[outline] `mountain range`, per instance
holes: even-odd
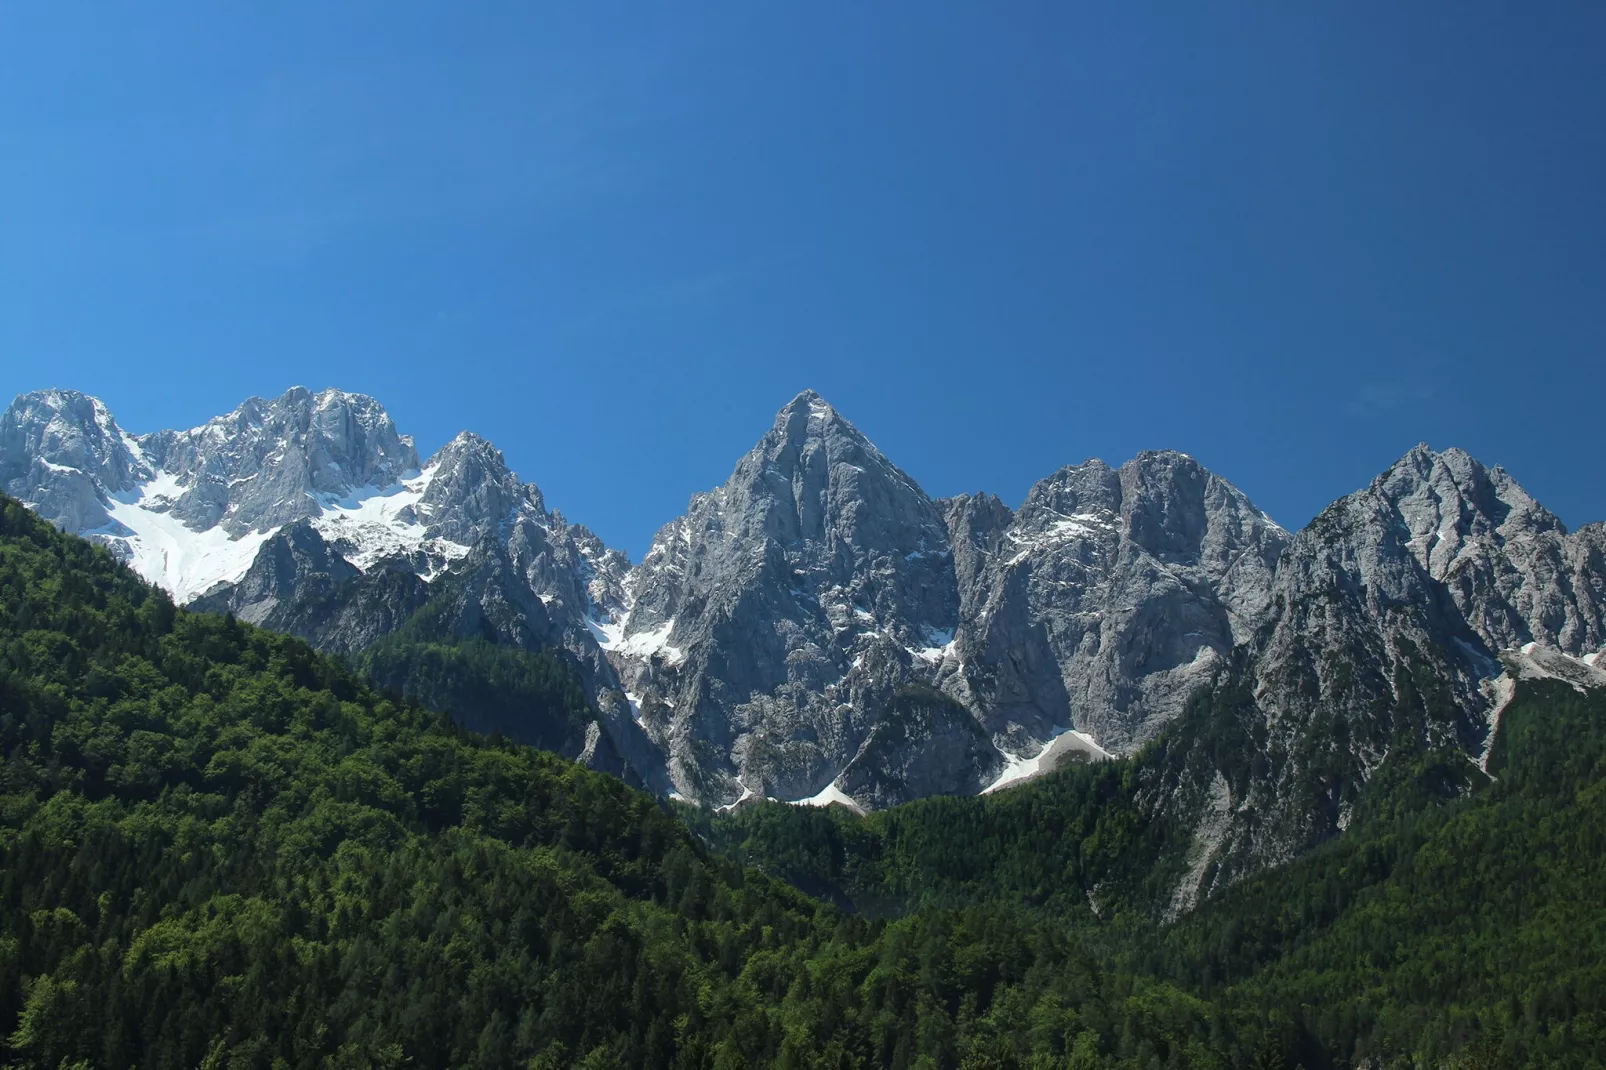
[[[98,399],[63,389],[20,395],[0,418],[0,488],[61,528],[94,539],[181,602],[303,637],[323,651],[357,657],[416,633],[559,657],[581,679],[594,719],[558,749],[662,793],[717,808],[763,798],[877,809],[928,795],[991,792],[1066,763],[1138,754],[1149,807],[1182,816],[1195,832],[1177,909],[1247,870],[1286,858],[1346,826],[1361,787],[1392,749],[1450,745],[1481,762],[1502,704],[1521,675],[1606,680],[1606,525],[1569,530],[1506,474],[1456,450],[1413,449],[1365,488],[1336,501],[1297,534],[1281,528],[1233,485],[1177,451],[1145,452],[1115,468],[1094,459],[1047,475],[1014,510],[988,493],[935,500],[817,393],[798,394],[721,486],[695,496],[637,564],[555,510],[484,439],[464,432],[426,460],[371,397],[296,388],[186,430],[130,435]],[[1204,703],[1226,730],[1187,746],[1164,731]]]

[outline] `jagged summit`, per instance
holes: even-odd
[[[461,484],[492,475],[502,484],[515,483],[495,449],[478,439],[467,440],[488,457],[481,472],[462,473],[456,465],[421,467],[412,438],[399,433],[381,403],[366,395],[335,389],[313,392],[297,385],[275,398],[248,398],[232,411],[187,430],[131,435],[121,429],[101,401],[75,391],[53,390],[21,395],[0,418],[0,485],[64,528],[94,536],[182,601],[242,577],[264,542],[287,524],[309,519],[360,568],[395,555],[414,557],[427,575],[466,552],[473,538],[503,521],[514,497],[541,510],[539,492],[510,490],[495,502],[495,518],[474,518]],[[447,448],[442,461],[458,457]]]
[[[21,395],[0,417],[0,486],[60,525],[99,540],[177,596],[294,632],[330,650],[360,650],[429,599],[452,629],[514,645],[559,650],[579,668],[616,751],[654,787],[717,806],[756,796],[880,806],[926,793],[982,791],[1069,759],[1135,750],[1182,713],[1190,698],[1236,672],[1286,756],[1301,747],[1303,725],[1348,724],[1348,775],[1365,777],[1398,724],[1373,722],[1396,694],[1407,651],[1422,651],[1446,683],[1437,733],[1481,746],[1486,684],[1502,671],[1498,654],[1533,643],[1585,658],[1606,647],[1606,524],[1568,530],[1502,469],[1485,467],[1462,450],[1419,447],[1291,536],[1230,483],[1178,450],[1145,451],[1116,467],[1096,459],[1060,468],[1034,485],[1016,510],[986,492],[936,501],[815,390],[793,397],[720,485],[691,497],[684,515],[663,526],[640,565],[551,509],[488,440],[465,430],[424,462],[378,402],[362,394],[297,387],[185,430],[129,435],[96,398],[63,389]],[[1229,850],[1265,853],[1302,828],[1269,780],[1243,820],[1217,814]],[[1246,799],[1207,780],[1188,788],[1209,803]]]
[[[801,391],[779,411],[786,412],[805,410],[830,410],[831,406],[817,391],[811,388],[806,388]]]
[[[1438,453],[1423,443],[1412,449],[1373,482],[1371,489],[1391,502],[1412,527],[1414,536],[1422,540],[1433,530],[1448,536],[1452,530],[1461,537],[1491,534],[1507,535],[1545,531],[1567,532],[1561,521],[1531,497],[1502,467],[1487,468],[1462,449],[1452,447]]]
[[[126,492],[153,475],[137,441],[120,428],[106,406],[94,397],[72,390],[50,389],[19,395],[0,417],[0,487],[64,529],[81,532],[111,524],[105,505],[110,496]]]
[[[748,456],[759,453],[773,453],[783,450],[787,444],[802,448],[812,441],[834,440],[840,443],[851,442],[882,465],[892,464],[861,430],[813,389],[807,389],[797,395],[777,412],[771,431],[758,442]],[[910,479],[900,471],[901,478]]]

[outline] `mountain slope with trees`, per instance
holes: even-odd
[[[838,1066],[913,1065],[924,1054],[945,1065],[1070,1042],[1136,1066],[1161,1065],[1177,1051],[1197,1065],[1230,1065],[1236,1048],[1213,1037],[1208,1008],[1166,984],[1103,976],[1102,968],[1008,910],[923,915],[888,925],[849,917],[713,855],[650,796],[550,754],[463,732],[442,715],[373,692],[348,670],[295,641],[223,617],[185,612],[88,543],[59,533],[14,502],[0,499],[0,748],[0,1058],[19,1066]],[[1132,992],[1145,992],[1143,1010],[1126,1007]],[[1052,1027],[1033,1015],[1052,1003]]]
[[[1138,759],[1070,769],[993,797],[930,800],[864,817],[778,806],[746,808],[705,826],[711,843],[801,885],[811,875],[852,914],[726,859],[650,796],[556,756],[472,733],[407,699],[381,693],[301,642],[218,616],[185,612],[97,549],[0,498],[0,1066],[222,1066],[1095,1067],[1600,1066],[1605,978],[1606,698],[1552,681],[1524,681],[1505,712],[1485,776],[1453,748],[1403,748],[1376,769],[1345,833],[1289,865],[1239,882],[1172,924],[1155,920],[1195,834],[1141,809],[1145,762],[1164,768],[1167,733]],[[1199,700],[1177,727],[1233,747],[1232,706]],[[564,703],[565,686],[536,678],[529,701]]]

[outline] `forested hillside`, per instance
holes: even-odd
[[[1524,682],[1502,718],[1486,775],[1457,751],[1403,750],[1390,756],[1368,785],[1363,804],[1347,833],[1286,866],[1245,881],[1172,924],[1161,924],[1189,831],[1143,817],[1130,798],[1140,765],[1164,762],[1164,740],[1130,761],[1078,767],[996,796],[932,799],[867,816],[765,804],[699,822],[713,843],[736,858],[868,914],[932,913],[938,908],[995,909],[1032,919],[1040,932],[1070,932],[1113,974],[1167,981],[1209,1005],[1220,1021],[1258,1021],[1267,1031],[1266,1049],[1303,1066],[1603,1066],[1606,1059],[1606,695],[1542,679]],[[1192,733],[1219,711],[1202,701],[1176,729]]]
[[[1208,1007],[1164,983],[1115,974],[1022,912],[993,908],[921,915],[890,925],[852,918],[712,856],[649,796],[551,755],[461,732],[443,716],[380,696],[302,643],[217,617],[183,612],[88,543],[59,533],[9,499],[0,503],[0,746],[0,1028],[6,1060],[19,1066],[565,1066],[744,1066],[1013,1065],[1031,1049],[1137,1066],[1235,1064],[1247,1050]]]
[[[1558,685],[1527,686],[1507,713],[1487,777],[1432,753],[1399,756],[1344,836],[1291,866],[1243,883],[1171,926],[1153,919],[1186,855],[1189,832],[1138,819],[1131,762],[1074,769],[993,797],[930,800],[870,816],[759,805],[704,826],[710,843],[858,912],[846,912],[725,859],[648,795],[550,754],[470,733],[411,701],[382,694],[300,642],[217,617],[181,611],[98,550],[0,499],[0,1066],[327,1066],[986,1067],[1599,1066],[1606,979],[1604,701]],[[557,724],[578,713],[562,680],[545,671],[510,679]]]

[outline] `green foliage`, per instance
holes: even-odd
[[[1412,1053],[1440,1063],[1457,1053],[1462,1065],[1598,1066],[1606,1045],[1606,743],[1606,693],[1582,694],[1556,681],[1525,682],[1505,711],[1490,762],[1494,782],[1445,805],[1430,801],[1452,777],[1484,778],[1461,757],[1457,769],[1435,754],[1408,755],[1379,788],[1389,796],[1346,835],[1292,865],[1245,883],[1162,936],[1153,961],[1178,983],[1230,1002],[1281,1008],[1336,1052],[1388,1062]]]
[[[1606,1034],[1606,694],[1526,681],[1505,713],[1490,758],[1492,782],[1457,749],[1427,747],[1408,731],[1363,788],[1348,832],[1291,864],[1250,878],[1171,926],[1151,921],[1177,871],[1169,862],[1185,835],[1141,813],[1132,796],[1135,781],[1203,754],[1230,775],[1254,758],[1229,748],[1254,741],[1231,689],[1195,704],[1186,718],[1133,760],[1068,770],[993,797],[931,800],[866,816],[773,805],[749,807],[698,825],[719,849],[818,895],[820,889],[869,913],[931,915],[935,907],[1011,916],[1029,941],[1066,933],[1115,984],[1164,983],[1208,1007],[1214,1029],[1263,1038],[1247,1059],[1255,1066],[1600,1066]],[[1419,680],[1407,692],[1407,715],[1425,689]],[[1071,970],[1054,959],[1039,970]]]
[[[683,813],[719,850],[813,894],[832,898],[870,916],[898,916],[918,909],[956,908],[999,898],[1049,909],[1064,920],[1093,920],[1090,892],[1101,915],[1143,913],[1166,892],[1163,858],[1185,844],[1185,835],[1143,815],[1136,801],[1132,766],[1126,762],[1078,766],[1024,787],[984,797],[934,797],[860,817],[839,806],[822,810],[768,803],[744,807],[715,819],[693,812]]]
[[[530,652],[478,638],[417,639],[409,630],[387,638],[362,652],[354,661],[355,669],[381,690],[393,691],[418,704],[450,713],[456,723],[479,733],[499,732],[512,740],[572,756],[582,746],[586,725],[595,717],[574,671],[549,652]]]
[[[373,692],[355,673],[295,641],[217,617],[180,611],[89,544],[57,533],[15,503],[0,498],[0,1061],[20,1066],[368,1066],[921,1067],[1074,1065],[1231,1065],[1231,1028],[1211,1008],[1165,980],[1109,973],[1068,935],[1029,912],[1006,909],[929,910],[888,924],[848,916],[713,855],[651,797],[547,753],[474,735],[407,699]],[[526,693],[562,699],[568,685],[535,671],[506,678]]]
[[[1234,779],[1256,775],[1253,705],[1229,688],[1204,701],[1135,760],[1077,767],[994,797],[927,800],[870,816],[766,804],[717,818],[685,809],[694,831],[651,798],[548,753],[468,732],[402,692],[452,707],[468,679],[485,681],[473,702],[582,715],[583,696],[561,662],[412,634],[362,667],[400,685],[388,695],[297,641],[177,608],[96,549],[0,498],[0,1066],[898,1067],[903,1068],[1601,1066],[1606,1017],[1606,696],[1524,683],[1490,755],[1491,782],[1449,747],[1401,745],[1359,790],[1348,831],[1289,866],[1245,880],[1174,925],[1155,924],[1192,835],[1142,806],[1142,793],[1204,760]],[[848,910],[835,909],[709,850],[709,843]],[[1414,709],[1436,702],[1431,678],[1405,682]]]

